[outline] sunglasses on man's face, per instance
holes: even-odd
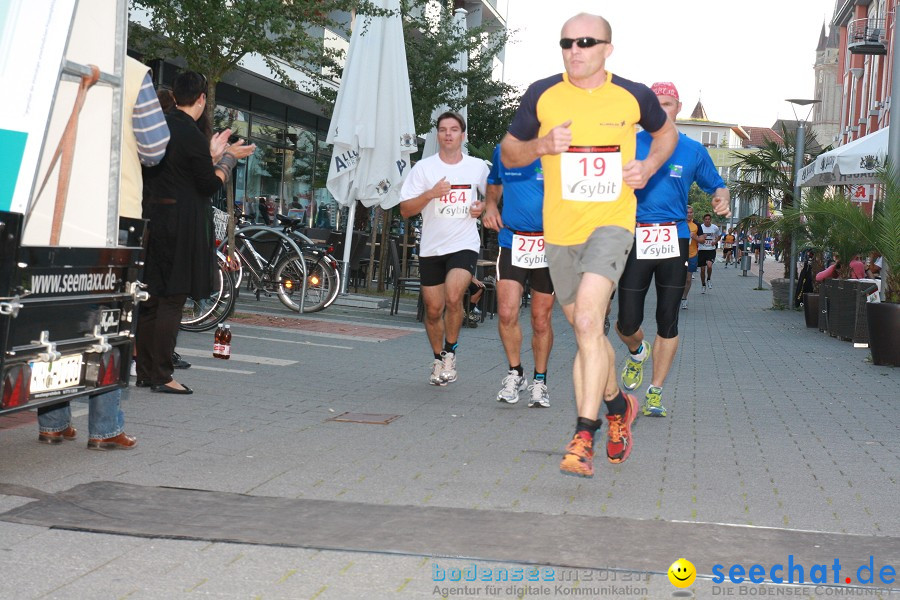
[[[579,38],[561,38],[559,44],[562,49],[571,49],[572,45],[575,44],[580,48],[589,48],[599,44],[606,44],[611,43],[607,40],[602,40],[591,37],[581,37]]]

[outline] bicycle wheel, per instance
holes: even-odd
[[[220,260],[218,269],[215,276],[213,293],[207,298],[199,300],[188,298],[183,308],[180,329],[192,332],[203,332],[214,328],[230,316],[233,311],[236,298],[232,274],[227,269],[224,262]]]
[[[339,282],[336,272],[332,267],[320,259],[303,254],[307,272],[307,283],[303,309],[304,313],[318,312],[333,302]],[[278,283],[277,288],[278,297],[284,305],[293,310],[299,312],[303,272],[299,257],[295,254],[284,257],[276,267],[275,276]]]

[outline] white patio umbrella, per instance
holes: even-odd
[[[426,135],[424,144],[422,157],[425,158],[437,153],[439,148],[437,140],[437,133],[435,121],[437,117],[449,110],[449,106],[445,105],[440,105],[432,113],[430,122],[433,126],[430,132]],[[461,31],[466,31],[467,27],[467,11],[462,8],[457,8],[454,13],[454,26]],[[464,51],[458,54],[456,60],[451,66],[456,71],[463,72],[468,69],[468,54]],[[463,99],[467,98],[467,86],[463,85],[459,92],[459,97]],[[463,117],[468,124],[467,109],[464,104],[459,112]],[[463,145],[463,153],[468,154],[467,147]]]
[[[358,17],[354,27],[327,139],[334,146],[326,186],[339,204],[350,206],[344,247],[342,292],[346,293],[356,200],[369,207],[378,205],[386,209],[398,205],[401,184],[410,167],[410,156],[417,148],[399,0],[374,0],[377,7],[393,11],[393,15],[386,17]]]
[[[880,183],[877,174],[878,168],[883,166],[888,149],[889,126],[872,133],[822,154],[798,172],[798,182],[800,186],[850,185]]]

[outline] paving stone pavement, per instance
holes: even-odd
[[[275,302],[242,298],[233,324],[235,357],[229,363],[211,358],[212,334],[179,334],[179,349],[195,366],[176,375],[196,391],[191,397],[170,396],[130,387],[123,402],[128,432],[138,436],[139,448],[128,452],[86,452],[87,414],[76,410],[79,441],[51,447],[36,443],[36,426],[27,420],[0,420],[0,484],[26,485],[52,494],[81,483],[103,480],[282,497],[390,504],[726,524],[884,537],[892,545],[900,535],[896,506],[900,452],[900,371],[866,363],[868,351],[804,327],[802,313],[771,310],[771,290],[754,291],[758,278],[718,266],[708,294],[694,287],[680,321],[681,347],[663,392],[668,418],[641,418],[635,426],[635,449],[625,465],[597,461],[595,479],[562,478],[557,465],[574,426],[571,374],[575,340],[559,309],[554,312],[555,342],[549,374],[552,407],[543,409],[504,405],[493,400],[507,368],[493,319],[461,333],[458,382],[441,389],[427,385],[431,356],[412,301],[404,301],[402,314],[390,317],[385,310],[331,308],[302,318],[315,327],[261,326],[241,315],[292,316]],[[0,548],[5,575],[0,580],[0,598],[318,598],[585,597],[671,598],[676,591],[664,575],[669,560],[652,574],[595,570],[556,586],[492,591],[484,581],[466,591],[465,582],[435,581],[435,567],[462,570],[478,559],[411,556],[141,538],[49,529],[0,521]],[[702,576],[689,590],[696,597],[761,594],[786,588],[721,586]],[[401,415],[387,426],[328,421],[344,412]],[[0,513],[32,501],[18,496],[0,496]],[[646,308],[648,331],[653,332],[654,297],[651,291]],[[794,597],[819,597],[814,588],[793,587]],[[527,347],[522,362],[529,375],[533,364]],[[620,370],[625,346],[614,340]],[[524,565],[492,563],[513,570]],[[707,576],[711,565],[696,565]]]

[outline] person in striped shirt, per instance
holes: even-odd
[[[124,82],[119,200],[119,217],[141,218],[142,191],[143,187],[141,165],[154,166],[164,158],[169,138],[169,130],[150,77],[148,67],[130,57],[126,57]],[[124,414],[121,408],[121,388],[90,397],[88,422],[89,436],[87,447],[94,450],[131,449],[137,445],[137,439],[124,433]],[[71,424],[71,410],[69,402],[59,405],[38,409],[39,442],[53,444],[75,440],[78,432]]]

